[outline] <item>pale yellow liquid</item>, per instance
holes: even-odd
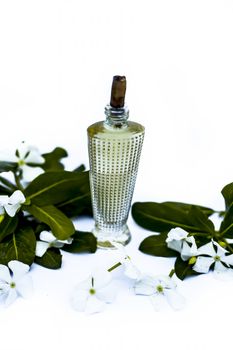
[[[113,241],[125,244],[130,240],[130,234],[126,224],[129,212],[135,184],[144,135],[144,127],[138,123],[130,122],[125,125],[117,127],[108,125],[104,122],[99,122],[92,125],[88,128],[90,171],[90,179],[92,198],[93,211],[95,222],[94,234],[97,235],[98,245],[102,247],[111,247]]]

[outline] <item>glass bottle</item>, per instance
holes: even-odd
[[[110,104],[105,107],[106,120],[98,122],[88,127],[88,143],[90,167],[90,181],[93,212],[95,223],[93,232],[97,238],[98,246],[102,248],[114,248],[114,243],[120,243],[125,245],[130,241],[131,235],[126,222],[128,217],[136,179],[141,151],[144,137],[144,127],[137,123],[128,121],[129,111],[124,105],[126,86],[126,80],[124,76],[114,76],[113,80]]]

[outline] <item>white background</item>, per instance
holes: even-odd
[[[131,119],[146,126],[146,135],[134,199],[159,201],[174,200],[206,205],[218,209],[223,209],[223,201],[220,192],[223,186],[232,181],[233,51],[233,0],[133,0],[85,0],[39,0],[0,0],[0,106],[1,124],[0,149],[13,149],[22,140],[37,145],[43,153],[49,151],[56,146],[66,147],[71,157],[66,162],[69,169],[83,162],[88,166],[86,128],[91,124],[104,118],[103,109],[109,99],[112,76],[116,74],[126,75],[128,81],[127,100]],[[0,324],[0,341],[2,350],[23,350],[44,348],[73,349],[142,348],[144,343],[151,348],[175,346],[182,348],[220,347],[226,335],[225,327],[229,327],[223,321],[232,308],[233,285],[214,281],[211,276],[202,276],[184,283],[182,288],[188,299],[187,309],[180,313],[165,312],[157,314],[150,310],[150,305],[125,293],[107,313],[88,318],[72,312],[65,298],[75,281],[80,279],[97,263],[104,262],[109,253],[98,252],[97,255],[66,257],[63,269],[56,272],[34,267],[34,276],[37,294],[31,302],[19,301],[3,314]],[[147,233],[135,226],[130,218],[131,226],[135,232],[129,251],[141,266],[154,271],[166,273],[172,262],[142,255],[137,250],[138,244]],[[90,227],[90,222],[80,222],[80,227]]]

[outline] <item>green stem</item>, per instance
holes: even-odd
[[[172,277],[175,273],[175,269],[172,269],[169,274],[169,277],[172,278]]]
[[[15,182],[19,190],[23,191],[24,189],[20,181],[20,180],[19,176],[15,173],[14,174]]]
[[[122,265],[122,263],[118,262],[118,263],[109,268],[108,271],[110,272]]]

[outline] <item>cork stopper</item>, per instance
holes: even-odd
[[[119,76],[117,75],[113,77],[113,80],[111,93],[110,106],[114,108],[120,108],[124,107],[125,98],[126,88],[126,77],[124,76]]]

